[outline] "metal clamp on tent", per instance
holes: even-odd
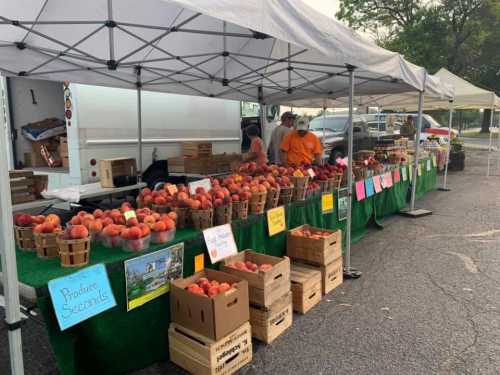
[[[20,329],[21,329],[22,325],[26,324],[27,318],[23,318],[19,320],[14,322],[9,323],[6,318],[4,321],[4,324],[7,328],[8,331],[14,331]]]

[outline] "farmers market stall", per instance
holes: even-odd
[[[382,49],[366,41],[341,24],[314,11],[298,0],[268,3],[232,4],[227,7],[227,2],[149,1],[138,8],[133,1],[96,1],[96,6],[70,5],[60,0],[48,3],[34,0],[21,6],[14,2],[6,2],[0,9],[0,24],[3,34],[0,59],[0,72],[9,76],[61,80],[138,89],[138,162],[142,165],[142,131],[141,90],[144,89],[238,100],[256,100],[261,103],[321,96],[335,97],[344,95],[346,90],[353,94],[355,71],[360,80],[357,95],[425,90],[425,70],[406,62],[402,56]],[[22,373],[18,302],[16,283],[16,265],[12,245],[11,209],[6,167],[1,164],[1,203],[4,252],[2,257],[7,305],[7,321],[10,325],[9,337],[13,373]],[[78,341],[76,358],[80,358],[90,348],[99,348],[98,341],[83,333],[84,341]],[[123,332],[133,328],[129,325],[121,326],[118,321],[108,321],[110,329],[121,328]],[[78,327],[94,326],[93,318]],[[107,357],[116,364],[121,355]],[[146,337],[148,332],[136,333],[138,337]],[[128,358],[120,363],[125,364],[135,359]],[[162,319],[156,315],[150,322]],[[76,329],[71,329],[62,336],[70,334]],[[120,348],[120,343],[115,343],[114,349]],[[140,309],[128,314],[139,314]],[[2,150],[7,150],[2,140]]]
[[[41,260],[33,253],[17,250],[19,281],[36,289],[38,303],[48,329],[49,338],[62,373],[68,374],[81,373],[120,373],[144,367],[154,362],[168,360],[168,348],[165,336],[170,322],[169,294],[161,296],[134,310],[127,312],[125,281],[123,261],[143,254],[129,253],[119,249],[111,249],[92,243],[90,264],[105,263],[117,306],[65,331],[61,331],[55,316],[47,285],[50,280],[73,273],[73,269],[61,268],[58,259]],[[394,179],[392,186],[361,200],[354,199],[352,209],[353,240],[357,241],[366,234],[370,226],[381,219],[397,212],[407,204],[410,172],[407,166],[395,168],[391,173]],[[238,249],[251,249],[271,255],[281,256],[285,254],[286,232],[269,237],[266,215],[250,215],[248,220],[237,220],[231,224]],[[336,199],[332,213],[322,214],[321,196],[317,195],[303,201],[292,202],[286,209],[286,226],[292,228],[307,223],[317,227],[335,229],[345,229],[345,220],[339,221],[338,191],[334,191]],[[175,243],[184,242],[184,277],[193,274],[195,265],[195,257],[203,253],[205,266],[210,264],[202,233],[190,228],[177,230],[175,239],[166,245],[155,245],[148,248],[147,253]],[[436,188],[437,172],[432,159],[421,160],[421,175],[417,181],[417,198]],[[365,180],[361,179],[356,182],[366,184]],[[396,173],[401,177],[397,183]]]

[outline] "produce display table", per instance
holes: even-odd
[[[47,287],[47,282],[54,278],[69,274],[76,270],[60,268],[58,259],[50,260],[39,260],[34,253],[17,251],[17,263],[20,282],[36,288],[38,305],[44,318],[52,347],[62,374],[93,374],[100,373],[113,374],[126,372],[145,367],[155,362],[168,360],[167,332],[170,321],[169,293],[163,295],[127,313],[125,279],[123,261],[144,253],[136,254],[126,253],[119,249],[108,249],[98,245],[92,245],[90,264],[105,263],[117,306],[61,333],[57,323]],[[406,206],[409,185],[409,181],[401,181],[389,189],[385,189],[380,193],[361,201],[353,201],[352,222],[353,241],[359,240],[366,232],[369,225],[379,219],[397,212]],[[283,256],[286,251],[286,236],[285,232],[269,237],[267,231],[266,215],[252,215],[245,221],[237,221],[232,224],[235,239],[239,250],[251,249],[271,255]],[[337,203],[331,214],[322,214],[320,197],[314,197],[305,201],[295,202],[286,207],[287,228],[291,228],[307,223],[314,226],[333,229],[345,227],[345,221],[337,221]],[[185,242],[184,264],[184,277],[194,273],[194,257],[198,254],[205,253],[205,266],[210,264],[201,232],[191,229],[177,230],[176,238],[170,243]],[[437,169],[433,167],[430,171],[426,171],[424,166],[422,175],[417,181],[417,197],[421,197],[427,192],[435,189],[437,181]],[[167,247],[164,245],[151,246],[148,252]]]

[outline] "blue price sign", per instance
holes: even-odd
[[[99,264],[84,269],[67,276],[49,281],[48,286],[58,322],[61,330],[64,330],[117,305],[111,288],[106,270],[104,264]]]

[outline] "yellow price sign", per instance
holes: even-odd
[[[436,155],[432,155],[432,163],[433,167],[437,167],[437,162]]]
[[[123,215],[124,215],[125,219],[128,220],[132,218],[136,218],[136,214],[134,210],[128,210],[130,211],[125,211]]]
[[[199,272],[204,269],[204,254],[202,253],[203,254],[196,255],[194,259],[194,272]]]
[[[334,198],[333,193],[326,193],[322,195],[322,213],[325,214],[333,212],[334,208]]]
[[[281,206],[276,208],[268,210],[267,213],[268,228],[269,236],[274,236],[274,235],[284,231],[286,227],[285,211],[284,206]]]

